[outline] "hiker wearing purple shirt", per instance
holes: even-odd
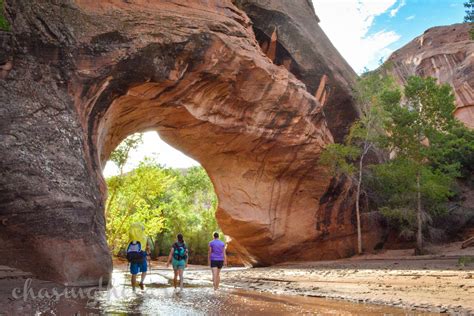
[[[219,235],[216,231],[213,235],[214,239],[209,244],[208,259],[208,263],[211,267],[213,280],[214,290],[216,290],[219,288],[220,278],[220,271],[224,265],[227,265],[227,260],[225,248],[225,243],[219,240]]]

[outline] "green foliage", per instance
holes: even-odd
[[[474,41],[474,0],[469,0],[469,1],[464,3],[464,7],[466,8],[465,14],[466,13],[465,17],[464,18],[464,22],[466,22],[471,23],[472,27],[470,31],[471,40],[472,38]]]
[[[414,237],[414,233],[416,229],[416,218],[414,210],[405,208],[394,208],[392,209],[388,207],[381,207],[380,212],[387,220],[389,222],[390,226],[398,230],[400,236],[406,239],[410,239]]]
[[[361,159],[363,160],[368,151],[376,146],[383,131],[383,123],[385,119],[385,112],[381,105],[381,98],[385,91],[397,91],[394,79],[380,71],[366,72],[358,82],[355,92],[361,113],[360,118],[351,126],[350,131],[345,140],[345,144],[332,144],[328,146],[321,156],[320,162],[329,167],[334,176],[343,174],[351,176],[360,168],[359,163]],[[362,179],[356,179],[358,182]]]
[[[437,85],[435,79],[429,78],[410,77],[407,81],[404,91],[405,102],[399,92],[385,92],[381,99],[384,107],[390,118],[384,122],[386,132],[380,143],[394,155],[394,159],[384,164],[373,167],[374,175],[370,181],[378,195],[379,205],[391,224],[398,227],[405,235],[410,235],[415,226],[413,220],[415,212],[421,212],[422,223],[429,222],[431,217],[443,214],[445,210],[444,206],[448,199],[454,195],[453,188],[455,179],[459,174],[459,155],[467,154],[466,161],[470,161],[469,154],[471,142],[467,139],[459,139],[465,133],[469,134],[454,118],[453,114],[455,107],[453,94],[450,87],[446,85]],[[458,144],[464,145],[459,149]]]
[[[4,1],[2,0],[0,0],[0,30],[8,31],[10,30],[10,26],[4,15]]]
[[[474,173],[474,130],[469,129],[459,122],[455,122],[448,132],[442,133],[433,133],[430,137],[430,145],[427,149],[427,154],[430,158],[430,162],[433,167],[439,169],[445,169],[447,173],[454,172],[456,175],[458,170],[461,177],[466,178],[472,177]]]
[[[130,224],[134,222],[140,222],[144,223],[147,235],[155,240],[162,255],[166,255],[169,251],[177,233],[183,233],[191,254],[207,254],[207,246],[213,232],[219,230],[215,217],[215,213],[217,206],[217,200],[211,181],[202,167],[195,167],[183,170],[164,168],[152,160],[146,159],[133,171],[121,176],[112,177],[106,180],[110,191],[115,190],[115,197],[108,200],[109,210],[106,214],[108,243],[114,254],[126,246],[128,239],[128,229]]]
[[[168,202],[163,214],[166,219],[165,228],[158,238],[159,247],[162,255],[167,254],[176,238],[176,234],[182,232],[190,250],[191,254],[198,254],[203,255],[207,254],[208,243],[212,237],[212,233],[219,230],[215,217],[215,212],[217,208],[217,200],[212,183],[202,167],[193,167],[185,170],[167,169],[167,172],[175,177],[175,183],[169,188],[167,197],[163,200]]]
[[[343,174],[347,175],[351,175],[357,170],[353,162],[359,157],[360,153],[360,149],[354,146],[348,145],[339,144],[331,144],[326,147],[325,151],[322,152],[320,159],[320,163],[329,167],[334,177]]]
[[[402,157],[419,162],[427,158],[428,144],[431,139],[442,133],[449,133],[456,124],[453,114],[455,109],[454,98],[451,88],[447,85],[437,85],[434,78],[409,77],[405,89],[405,103],[400,103],[401,95],[394,93],[385,93],[382,99],[385,110],[389,113],[390,119],[385,122],[385,128],[387,132],[384,143],[390,151],[395,152],[398,157]]]
[[[384,210],[383,214],[386,215],[392,211],[396,214],[400,214],[402,209],[405,213],[410,212],[415,212],[416,206],[416,194],[417,190],[416,175],[419,170],[421,174],[421,186],[422,200],[425,207],[427,218],[428,220],[428,215],[442,215],[446,210],[443,203],[455,193],[452,190],[454,179],[450,174],[446,174],[440,171],[424,165],[418,166],[415,162],[410,160],[397,158],[390,161],[384,164],[380,164],[372,167],[374,174],[370,179],[371,187],[377,191],[378,195],[378,203]],[[413,216],[405,215],[405,218],[413,219]]]
[[[120,174],[123,172],[123,168],[128,160],[129,154],[132,150],[136,149],[143,141],[143,134],[138,133],[130,136],[125,139],[111,154],[109,160],[113,161],[117,166],[120,170]]]
[[[114,253],[128,243],[128,231],[131,223],[138,222],[144,223],[147,235],[153,236],[161,232],[164,228],[163,206],[158,203],[161,197],[165,195],[167,189],[173,180],[166,173],[162,168],[150,161],[145,161],[138,166],[135,170],[126,175],[122,176],[111,177],[107,180],[109,187],[113,187],[116,191],[114,200],[108,203],[107,222],[106,227],[109,245]]]

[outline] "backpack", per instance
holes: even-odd
[[[145,256],[143,256],[143,253],[141,249],[141,243],[137,241],[135,244],[131,242],[129,244],[127,248],[127,256],[126,254],[127,260],[131,263],[141,263],[145,260]]]
[[[174,244],[173,245],[173,250],[174,248],[173,257],[174,259],[180,261],[180,260],[184,260],[187,258],[186,251],[186,246],[184,243],[180,244],[181,243],[176,243]]]

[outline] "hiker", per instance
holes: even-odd
[[[208,263],[210,266],[212,271],[212,275],[214,290],[218,290],[220,281],[220,272],[223,266],[227,264],[227,259],[225,247],[225,243],[219,240],[219,234],[215,231],[213,235],[214,239],[209,243],[208,258]]]
[[[135,290],[137,279],[137,274],[141,271],[141,280],[139,285],[142,290],[144,289],[144,281],[146,276],[147,270],[147,252],[143,249],[148,249],[147,240],[144,230],[143,224],[139,223],[134,223],[130,225],[129,234],[129,243],[127,247],[127,259],[130,264],[131,282],[133,290]]]
[[[187,265],[188,261],[188,250],[184,241],[183,235],[178,233],[177,237],[177,241],[172,245],[169,255],[167,263],[167,268],[172,260],[172,265],[174,272],[174,277],[173,284],[176,291],[177,285],[177,279],[179,274],[180,292],[183,288],[183,278],[184,270]]]

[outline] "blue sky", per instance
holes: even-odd
[[[388,47],[395,50],[410,42],[414,38],[420,35],[427,29],[434,26],[447,25],[462,22],[464,15],[464,9],[463,4],[464,0],[407,0],[405,5],[401,7],[395,16],[391,17],[389,12],[385,13],[378,17],[376,17],[371,31],[376,32],[383,30],[394,30],[401,38]]]
[[[430,27],[462,22],[464,15],[464,9],[463,4],[466,0],[313,0],[316,12],[321,21],[321,26],[336,47],[358,74],[366,67],[372,69],[377,68],[379,58],[387,58],[389,54],[407,43]]]

